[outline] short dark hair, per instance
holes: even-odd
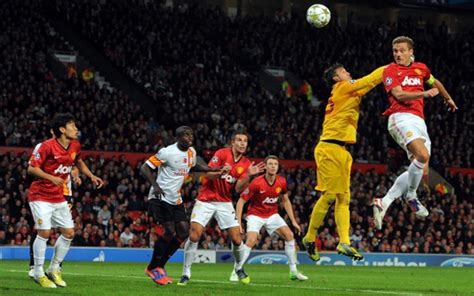
[[[66,128],[66,125],[70,122],[76,122],[75,118],[72,114],[68,113],[58,113],[52,120],[50,124],[51,131],[52,131],[55,136],[55,137],[59,138],[60,137],[62,133],[60,130],[61,127]]]
[[[182,136],[188,131],[194,132],[193,131],[193,129],[191,127],[187,126],[182,126],[178,127],[175,131],[175,134],[176,138],[180,138]]]
[[[273,159],[279,161],[279,158],[275,155],[268,155],[264,160],[263,162],[266,164],[267,164],[267,161],[271,159]]]
[[[414,48],[414,42],[410,37],[404,36],[399,36],[395,38],[394,38],[392,42],[392,46],[394,46],[396,44],[403,43],[407,43],[407,44],[410,50]]]
[[[335,82],[333,78],[334,77],[336,73],[335,73],[338,68],[340,68],[344,67],[343,65],[339,63],[336,63],[332,65],[325,70],[323,76],[325,82],[330,86],[332,86],[334,83]]]
[[[249,134],[247,132],[245,128],[236,128],[238,129],[234,130],[231,136],[231,140],[234,140],[235,139],[237,135],[244,135],[248,138],[249,138]]]

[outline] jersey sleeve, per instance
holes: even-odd
[[[222,149],[218,150],[214,153],[214,154],[208,165],[211,168],[217,168],[223,166],[225,161],[223,151]]]
[[[153,169],[155,169],[158,167],[159,167],[167,162],[168,154],[167,149],[163,148],[162,148],[154,155],[148,158],[148,159],[146,162],[147,165]]]
[[[425,74],[424,77],[424,82],[430,85],[432,85],[434,82],[434,78],[431,73],[430,69],[424,64],[423,63],[424,67],[424,71],[425,69],[424,74]]]
[[[341,82],[342,84],[340,88],[340,92],[346,93],[357,92],[359,96],[363,95],[375,87],[382,82],[384,69],[386,67],[384,66],[378,68],[371,73],[359,79]]]
[[[393,88],[401,85],[401,83],[398,78],[396,66],[387,66],[383,72],[383,80],[385,89],[387,93],[391,93],[390,92]]]
[[[286,194],[288,191],[287,182],[285,178],[282,178],[282,187],[281,192],[282,194]]]
[[[254,195],[256,191],[257,186],[256,186],[254,181],[252,181],[246,189],[241,193],[240,197],[246,201],[249,201]]]
[[[76,154],[74,158],[74,163],[75,165],[80,158],[81,160],[81,146],[79,142],[80,141],[77,141]]]
[[[33,151],[29,161],[29,165],[33,167],[40,167],[43,165],[47,158],[50,153],[50,149],[49,145],[42,143],[38,144],[37,144]]]

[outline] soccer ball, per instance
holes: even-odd
[[[329,9],[325,6],[321,4],[315,4],[308,8],[306,18],[308,22],[309,23],[313,26],[317,28],[321,28],[327,25],[329,22],[331,18],[331,13]]]

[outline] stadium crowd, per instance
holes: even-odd
[[[323,110],[301,97],[286,98],[283,94],[270,94],[259,83],[254,70],[266,65],[285,67],[310,82],[320,100],[328,96],[320,76],[325,66],[338,60],[358,77],[381,64],[391,62],[390,43],[392,36],[402,33],[415,38],[417,58],[427,63],[448,88],[461,110],[456,114],[448,114],[439,100],[428,102],[426,108],[427,121],[433,144],[431,162],[456,188],[455,194],[423,191],[420,195],[432,213],[428,219],[416,220],[405,204],[399,202],[390,209],[383,234],[373,229],[370,201],[374,196],[384,194],[396,174],[355,173],[352,182],[352,239],[360,249],[371,252],[402,252],[474,254],[472,199],[473,185],[470,176],[451,176],[443,169],[450,166],[472,167],[472,146],[474,115],[469,95],[474,87],[466,77],[473,61],[473,33],[448,34],[446,27],[420,27],[408,20],[398,21],[398,26],[380,23],[375,33],[367,27],[350,22],[344,29],[334,20],[326,30],[315,31],[296,18],[281,21],[266,17],[250,17],[230,19],[218,11],[180,8],[170,10],[155,6],[130,8],[117,3],[108,3],[102,6],[67,0],[58,6],[67,20],[90,38],[127,75],[147,90],[165,112],[157,119],[145,117],[139,106],[123,92],[102,89],[95,83],[75,78],[54,77],[46,60],[49,50],[68,50],[67,46],[38,12],[44,3],[40,1],[17,2],[8,0],[0,3],[0,53],[0,146],[32,147],[50,135],[46,123],[53,112],[69,111],[77,117],[83,149],[106,151],[127,151],[153,153],[160,147],[173,141],[170,127],[185,123],[192,125],[197,132],[196,145],[199,151],[210,151],[225,144],[231,131],[242,125],[247,127],[251,135],[249,157],[262,157],[272,152],[285,159],[312,159],[313,147],[319,136]],[[74,189],[75,246],[150,247],[163,230],[146,215],[146,197],[149,186],[141,176],[137,167],[131,167],[125,159],[87,159],[88,164],[108,185],[97,191],[88,183]],[[0,244],[26,245],[31,235],[32,219],[27,206],[27,189],[30,181],[26,173],[28,154],[0,154]],[[387,162],[387,154],[399,165],[406,157],[397,150],[385,129],[386,119],[380,115],[386,106],[386,96],[380,90],[367,96],[362,106],[358,143],[351,148],[355,161]],[[287,177],[296,215],[305,232],[311,207],[317,197],[314,191],[314,170],[290,169],[281,173]],[[227,234],[212,223],[202,240],[200,248],[225,249],[229,246]],[[319,248],[325,250],[334,250],[338,240],[332,216],[320,230]],[[187,207],[191,209],[200,181],[194,176],[183,188]],[[283,249],[283,241],[262,232],[259,249]],[[429,47],[440,42],[446,46]],[[321,60],[313,59],[316,51]]]
[[[445,193],[425,190],[419,194],[432,213],[428,219],[418,220],[405,203],[399,201],[388,212],[383,233],[375,231],[372,220],[371,204],[372,197],[387,191],[397,174],[379,175],[374,170],[365,174],[356,171],[352,180],[351,222],[352,226],[351,239],[360,249],[370,252],[397,252],[474,254],[472,194],[474,185],[470,176],[455,175],[449,180],[455,187],[455,193]],[[140,175],[139,170],[140,162],[133,168],[124,158],[107,160],[102,157],[84,159],[88,166],[106,181],[107,186],[96,191],[90,182],[73,189],[73,213],[76,235],[72,244],[80,246],[151,247],[159,234],[163,231],[146,213],[146,202],[149,186]],[[27,205],[27,191],[29,180],[26,171],[29,154],[18,155],[11,153],[0,156],[0,218],[0,244],[19,245],[27,245],[32,231],[32,218]],[[308,226],[308,218],[313,204],[317,197],[314,189],[314,170],[295,168],[282,170],[281,174],[287,178],[296,217],[305,232]],[[226,231],[221,231],[214,222],[207,228],[199,247],[206,249],[228,249],[230,244]],[[334,250],[338,242],[334,219],[332,213],[320,230],[318,245],[321,250]],[[191,175],[182,190],[188,215],[190,215],[199,184],[199,177]],[[276,236],[272,237],[261,231],[259,249],[281,250],[285,247],[283,241]]]

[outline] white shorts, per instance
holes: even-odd
[[[34,220],[36,229],[47,230],[54,228],[59,227],[67,229],[70,228],[74,228],[74,225],[71,213],[67,202],[66,201],[59,203],[53,203],[41,201],[28,202],[29,203]]]
[[[409,143],[416,139],[423,139],[429,154],[431,154],[431,142],[428,133],[425,121],[420,117],[416,115],[409,113],[395,113],[390,115],[388,119],[388,130],[393,139],[405,150],[409,159],[411,159],[413,155],[412,153],[408,151],[407,146]]]
[[[261,228],[264,226],[269,235],[272,235],[274,231],[282,227],[287,226],[287,225],[283,218],[278,214],[275,214],[267,218],[263,218],[253,215],[247,216],[247,232],[255,232],[259,233]]]
[[[195,222],[200,224],[205,228],[213,216],[217,221],[219,226],[222,230],[234,227],[240,227],[236,216],[235,210],[231,202],[204,202],[197,200],[194,206],[191,217],[191,222]]]

